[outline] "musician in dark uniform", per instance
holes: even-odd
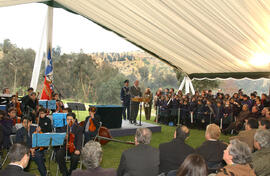
[[[122,111],[123,118],[125,121],[127,116],[127,119],[130,120],[130,99],[129,84],[129,80],[125,80],[124,83],[124,87],[122,87],[120,96],[123,108],[123,113]],[[126,111],[127,111],[127,115],[126,115]]]
[[[90,106],[88,110],[89,112],[89,116],[87,117],[86,118],[83,129],[84,129],[84,134],[85,140],[84,142],[86,143],[91,140],[93,140],[96,136],[98,132],[98,130],[100,126],[100,116],[96,114],[96,107],[92,106],[91,107]]]
[[[130,117],[130,123],[132,123],[137,124],[136,119],[138,114],[139,108],[139,106],[140,102],[136,102],[131,100],[130,105],[130,112],[131,116]],[[131,99],[137,97],[142,97],[142,93],[140,88],[139,86],[139,82],[137,79],[134,83],[134,84],[130,89],[130,95]]]
[[[33,119],[31,119],[34,124],[36,121],[37,108],[38,104],[37,96],[35,92],[32,92],[29,97],[30,98],[26,98],[25,101],[22,102],[23,105],[21,106],[23,107],[22,110],[23,114],[27,116],[29,116]]]
[[[70,173],[75,169],[77,168],[78,162],[80,158],[80,152],[82,147],[82,143],[83,131],[82,127],[81,127],[75,123],[76,115],[73,113],[68,113],[67,116],[67,123],[68,125],[63,127],[58,131],[61,132],[67,132],[67,134],[66,138],[64,142],[64,146],[56,152],[56,162],[58,163],[60,171],[63,176],[67,176],[72,174]],[[66,155],[71,156],[71,160],[69,172],[67,169],[65,161],[65,157]],[[66,145],[70,143],[75,145],[74,146],[75,148],[73,153],[70,153],[69,150],[70,145],[66,149]],[[71,133],[75,135],[74,140],[72,140],[72,135],[69,134]]]
[[[42,132],[45,133],[52,132],[52,126],[51,119],[46,116],[47,111],[46,110],[45,108],[40,108],[39,111],[38,124],[40,127]]]
[[[32,126],[32,122],[31,119],[25,118],[24,118],[22,122],[23,127],[19,129],[16,133],[16,143],[20,143],[24,144],[30,148],[31,158],[32,159],[34,160],[38,167],[39,173],[40,171],[41,176],[46,176],[47,174],[44,157],[44,151],[39,148],[36,149],[32,147],[32,142],[36,142],[34,141],[32,141],[32,134],[37,131],[40,131],[40,127],[38,127]]]

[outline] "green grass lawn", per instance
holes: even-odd
[[[111,141],[102,147],[103,149],[103,160],[101,166],[105,168],[117,168],[119,164],[121,155],[123,151],[129,148],[134,147],[132,145],[119,143]],[[159,144],[162,143],[170,141],[173,137],[174,131],[176,127],[171,127],[163,125],[161,125],[163,130],[159,133],[153,133],[152,137],[151,146],[158,148]],[[191,129],[190,132],[190,136],[187,140],[187,143],[191,146],[195,148],[202,144],[204,141],[204,132],[203,130]],[[84,120],[88,115],[87,111],[83,112],[75,112],[78,119],[78,121]],[[126,141],[134,141],[134,136],[126,136],[124,137],[117,137],[115,138],[121,140]],[[52,175],[56,175],[57,164],[53,161],[52,160],[51,167],[51,171]],[[153,121],[155,117],[153,115],[152,120],[145,120],[145,116],[142,116],[143,121],[151,123],[155,123]],[[229,140],[229,136],[227,136],[221,135],[221,140],[228,142]],[[37,169],[29,171],[32,173],[39,175],[39,173]],[[32,169],[37,167],[33,161],[30,168]],[[48,158],[46,164],[48,165]]]

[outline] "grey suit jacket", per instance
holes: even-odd
[[[140,144],[123,152],[121,158],[119,166],[117,171],[117,175],[120,176],[128,175],[129,176],[157,176],[159,171],[159,166],[160,162],[159,157],[159,150],[148,145],[142,144]]]
[[[140,87],[136,88],[137,87],[133,86],[131,87],[130,88],[130,97],[133,98],[137,96],[141,97],[142,95],[142,93]],[[131,101],[131,104],[138,104],[140,103],[136,102]]]

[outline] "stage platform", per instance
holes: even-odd
[[[145,122],[142,122],[142,126],[138,126],[136,125],[130,124],[128,120],[122,120],[122,126],[121,128],[109,129],[110,133],[111,133],[112,137],[116,137],[127,136],[134,135],[136,131],[137,128],[146,127],[150,129],[151,129],[152,133],[159,132],[161,132],[161,126],[158,125]]]

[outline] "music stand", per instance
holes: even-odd
[[[56,109],[56,100],[39,100],[39,105],[40,105],[47,109],[54,110]]]
[[[51,146],[61,146],[63,145],[66,134],[67,133],[46,133],[38,134],[40,133],[36,133],[32,135],[32,146],[33,148],[38,147],[48,147],[48,151],[50,151],[51,149],[50,157],[51,159],[52,152],[51,148],[53,147]],[[47,176],[51,175],[50,173],[51,167],[50,158],[49,160],[49,167],[47,171]]]
[[[54,128],[65,127],[63,126],[67,125],[66,118],[67,117],[67,113],[53,113],[52,116],[53,122],[53,126]]]
[[[75,110],[77,113],[78,118],[76,119],[80,119],[79,116],[78,110],[79,111],[86,111],[85,104],[76,102],[70,102],[72,103],[67,103],[68,107],[72,109],[70,110]]]

